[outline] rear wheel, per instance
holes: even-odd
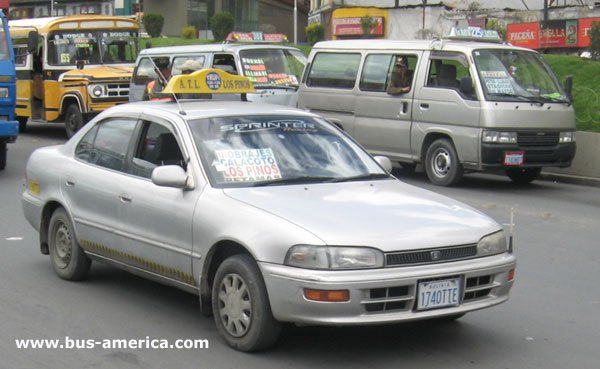
[[[84,279],[87,275],[90,269],[91,261],[85,254],[79,245],[76,239],[73,226],[67,212],[62,208],[58,208],[52,215],[49,225],[49,232],[48,236],[49,250],[52,265],[57,275],[62,279],[75,281]]]
[[[446,138],[435,140],[430,146],[426,152],[425,169],[429,180],[434,184],[442,186],[451,186],[457,183],[462,179],[463,173],[463,168],[460,162],[455,148],[451,140]]]
[[[71,103],[68,107],[65,113],[65,127],[67,135],[70,138],[85,124],[84,119],[79,107],[76,103]]]
[[[4,170],[6,165],[7,159],[7,145],[6,141],[0,140],[0,170]]]
[[[230,346],[241,351],[253,351],[267,348],[273,345],[278,338],[281,328],[279,323],[274,318],[272,314],[266,288],[259,269],[255,261],[249,255],[235,255],[225,260],[219,267],[214,278],[212,293],[212,302],[214,318],[218,331]]]
[[[538,178],[541,172],[541,168],[512,168],[506,170],[507,175],[514,183],[522,185],[531,183],[534,180]]]

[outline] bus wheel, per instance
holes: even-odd
[[[534,180],[537,179],[541,172],[541,168],[512,168],[506,170],[507,176],[515,183],[521,185],[528,184]]]
[[[459,161],[457,152],[451,140],[445,138],[434,141],[429,147],[426,154],[425,167],[428,178],[433,184],[443,186],[451,186],[457,183],[462,179],[463,173],[463,169],[462,165]]]
[[[7,145],[6,141],[0,140],[0,170],[4,170],[6,165],[7,159]]]
[[[25,132],[27,123],[28,121],[28,117],[18,117],[16,118],[19,124],[19,132]]]
[[[81,113],[77,104],[72,104],[68,106],[65,115],[65,127],[68,138],[72,137],[85,123],[83,117],[82,113]]]

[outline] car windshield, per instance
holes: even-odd
[[[307,61],[306,57],[299,50],[285,49],[250,49],[240,51],[240,56],[243,70],[242,74],[250,79],[253,83],[255,88],[286,88],[297,89],[301,78],[304,67]]]
[[[134,63],[137,57],[138,50],[137,43],[137,31],[131,30],[95,30],[67,31],[52,33],[49,38],[48,61],[50,65],[72,66],[76,65],[77,60],[83,60],[85,64],[111,64]]]
[[[213,186],[218,187],[241,187],[311,183],[319,183],[386,178],[390,177],[363,149],[342,134],[329,123],[321,119],[303,116],[255,115],[257,116],[234,116],[220,117],[190,121],[190,125],[196,145]]]
[[[556,76],[540,54],[535,52],[523,50],[495,49],[480,49],[473,52],[473,56],[483,88],[486,100],[491,101],[515,101],[550,102],[568,102],[567,95],[561,86]]]

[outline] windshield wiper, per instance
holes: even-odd
[[[300,176],[297,177],[277,179],[259,182],[252,185],[255,187],[277,185],[293,184],[310,183],[327,183],[337,178],[334,177],[318,176]]]
[[[294,90],[294,91],[298,89],[298,86],[294,86],[276,85],[269,85],[267,86],[255,86],[256,89],[277,89],[290,90]]]
[[[330,182],[335,183],[344,182],[357,181],[366,180],[381,179],[385,179],[390,178],[390,175],[386,173],[370,173],[368,174],[349,177],[337,178],[331,180]]]
[[[515,98],[522,101],[527,102],[531,102],[539,104],[541,106],[543,106],[546,101],[542,99],[536,98],[532,96],[526,96],[514,94],[506,93],[491,93],[488,95],[498,97],[506,97]]]

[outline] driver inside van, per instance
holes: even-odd
[[[406,59],[401,56],[397,56],[394,63],[386,92],[391,95],[397,95],[409,92],[411,88],[411,77],[408,70],[408,64]]]

